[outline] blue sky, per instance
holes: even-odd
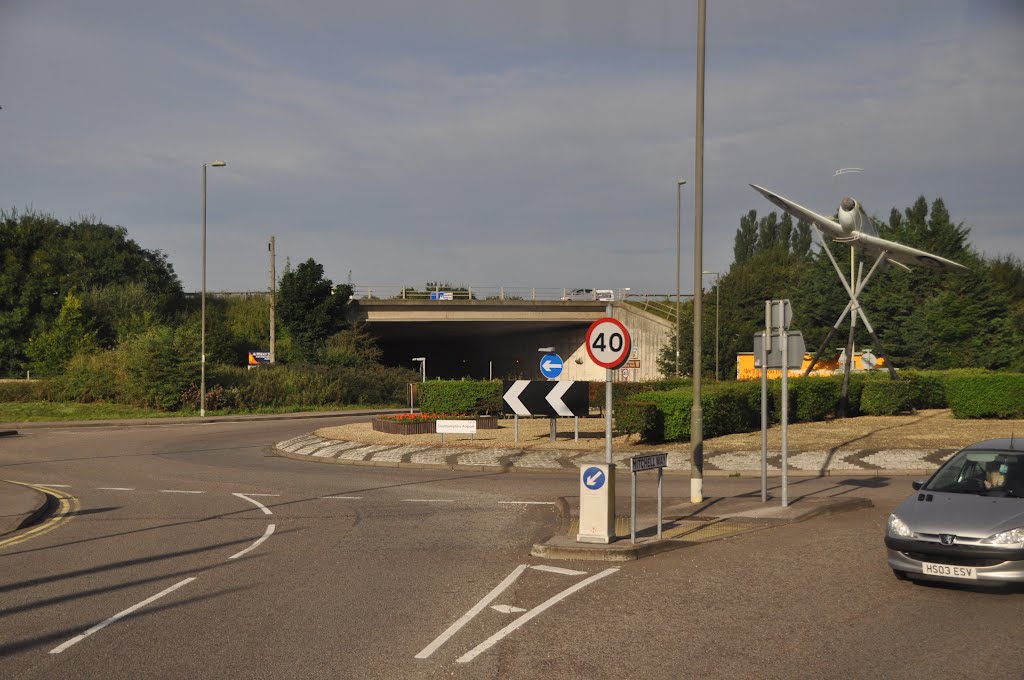
[[[690,180],[683,193],[683,289],[692,289],[692,268],[697,3],[660,0],[438,0],[430,2],[272,1],[2,0],[0,12],[0,207],[43,210],[63,219],[87,215],[125,227],[142,246],[166,252],[188,291],[199,289],[202,162],[223,159],[230,164],[208,175],[208,283],[211,290],[253,290],[267,287],[266,240],[277,236],[279,263],[316,258],[334,281],[380,287],[440,280],[478,287],[630,287],[633,291],[670,292],[675,290],[676,176]],[[773,208],[746,185],[760,183],[820,212],[832,211],[843,193],[853,193],[875,216],[941,195],[954,218],[971,227],[973,245],[984,254],[1024,253],[1019,197],[1024,178],[1024,6],[1014,0],[710,1],[707,30],[704,219],[704,269],[725,271],[741,214]],[[836,182],[834,170],[853,165],[865,171]]]

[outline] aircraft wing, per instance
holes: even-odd
[[[853,245],[862,250],[875,254],[885,251],[886,259],[898,264],[907,265],[924,266],[939,269],[958,269],[967,270],[968,267],[940,256],[923,251],[903,244],[863,233],[859,233],[857,240]]]
[[[804,220],[813,224],[826,234],[832,237],[845,235],[841,225],[835,220],[815,212],[755,184],[750,184],[751,187],[760,193],[772,203],[799,220]]]

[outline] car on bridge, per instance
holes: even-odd
[[[575,300],[592,300],[609,302],[614,301],[614,291],[610,289],[577,288],[577,289],[566,290],[561,299],[562,301]]]

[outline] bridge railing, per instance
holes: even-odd
[[[598,300],[596,292],[592,291],[586,294],[572,294],[575,289],[565,288],[545,288],[521,286],[438,286],[431,290],[421,290],[410,287],[389,285],[374,285],[370,286],[354,286],[352,298],[370,300],[476,300],[506,301],[551,301]]]

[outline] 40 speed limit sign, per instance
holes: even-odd
[[[621,322],[611,317],[604,317],[594,322],[588,330],[586,337],[586,348],[589,356],[596,364],[607,369],[615,369],[620,367],[629,359],[631,350],[631,340],[630,333]]]

